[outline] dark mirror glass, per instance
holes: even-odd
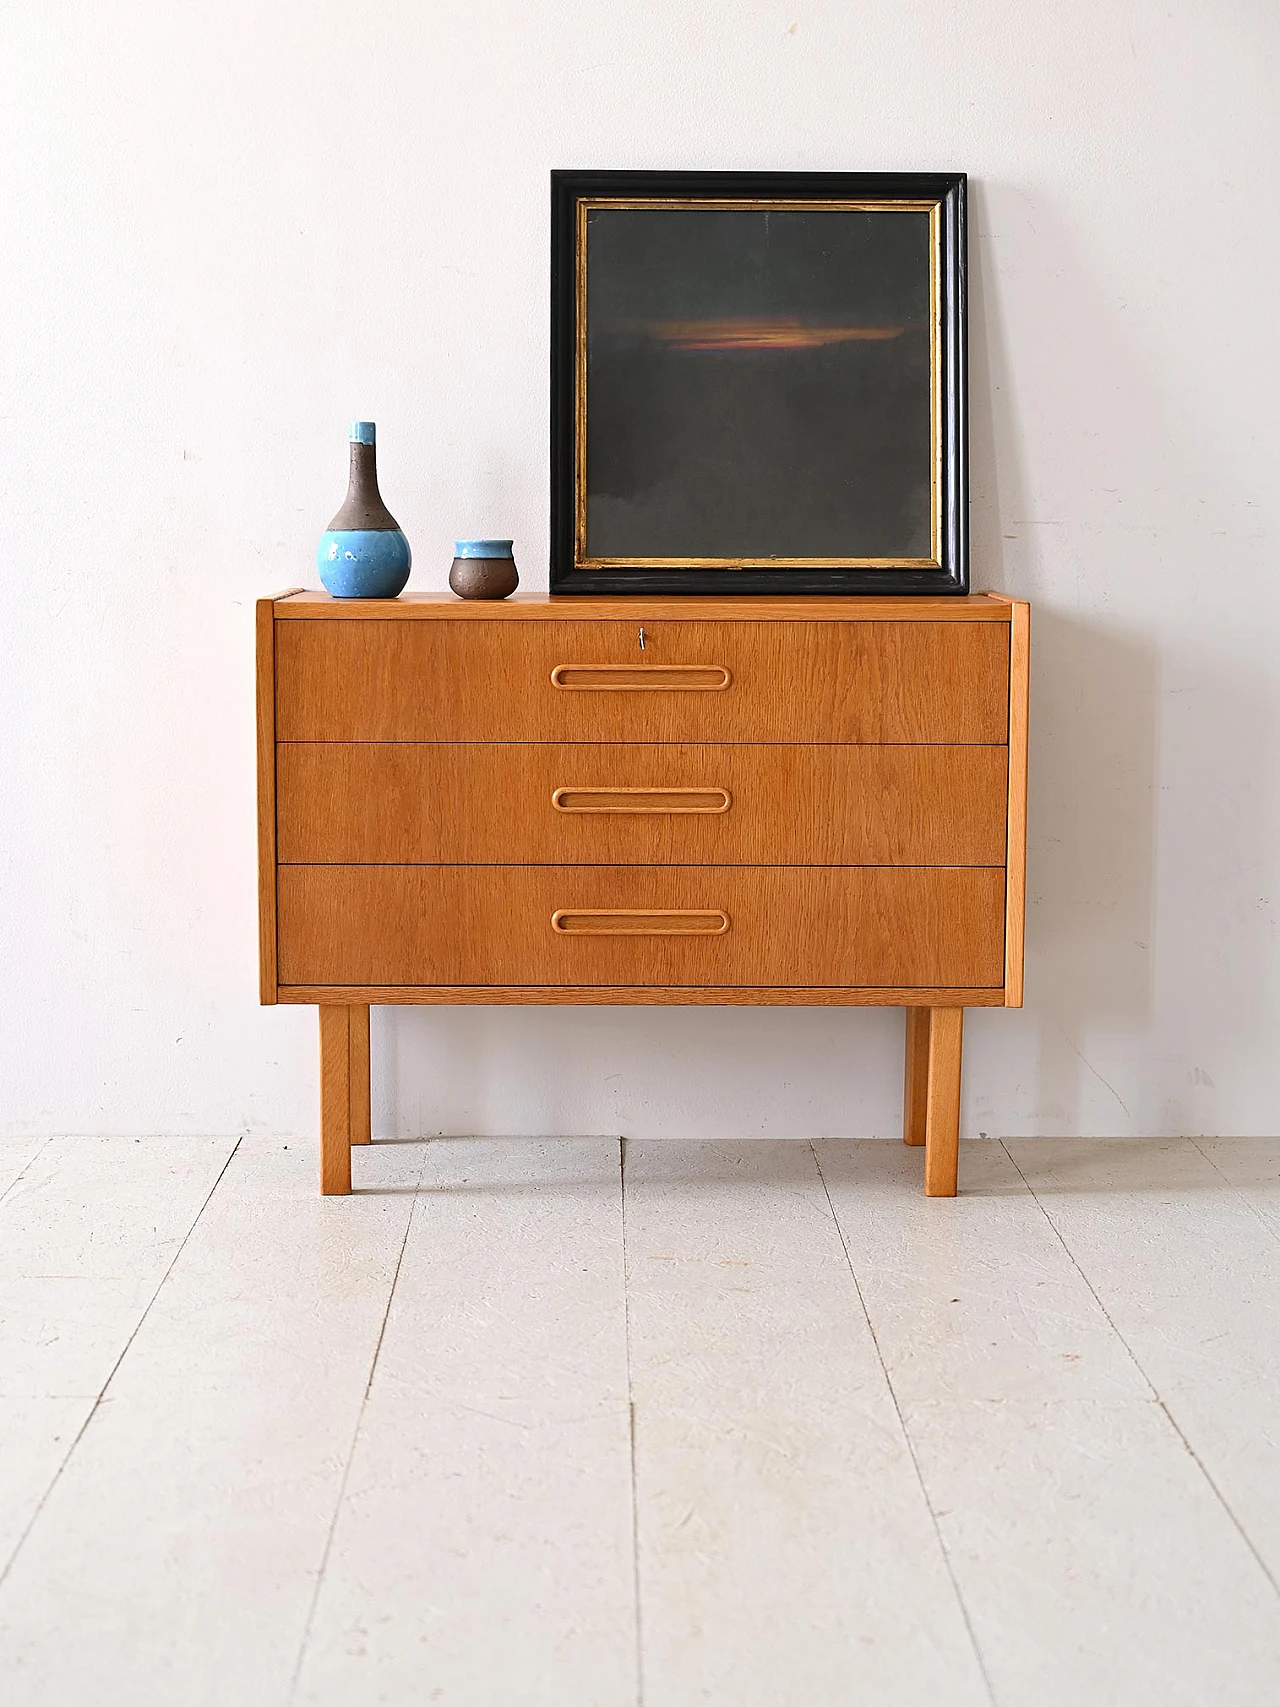
[[[764,206],[741,208],[587,207],[584,295],[586,347],[584,561],[674,559],[689,563],[794,561],[798,559],[936,561],[936,532],[934,228],[928,210]]]

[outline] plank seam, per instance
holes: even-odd
[[[1273,1240],[1280,1242],[1280,1234],[1268,1219],[1239,1187],[1219,1166],[1214,1157],[1203,1150],[1199,1141],[1195,1137],[1187,1139],[1219,1176],[1243,1206]]]
[[[34,1164],[53,1141],[53,1135],[44,1138],[37,1149],[22,1167],[19,1172],[0,1194],[0,1203],[4,1202],[12,1191],[20,1184]]]
[[[1174,1434],[1192,1460],[1276,1595],[1280,1598],[1280,1584],[1201,1458],[1192,1445],[1125,1336],[1119,1329],[1099,1294],[1089,1279],[1051,1216],[1005,1142],[1002,1138],[1000,1143],[1054,1235],[1151,1394],[1153,1401],[1163,1413]]]
[[[184,1235],[113,1364],[87,1415],[57,1467],[0,1573],[0,1587],[4,1583],[69,1462],[105,1400],[109,1387],[197,1226],[243,1141],[242,1133],[228,1154]]]
[[[619,1162],[625,1355],[627,1386],[633,1566],[633,1611],[635,1626],[636,1707],[644,1707],[644,1679],[638,1517],[639,1510],[636,1441],[636,1419],[632,1375],[632,1350],[628,1255],[627,1251],[626,1160],[627,1141],[624,1135],[619,1137]]]
[[[995,1691],[981,1650],[921,1468],[856,1272],[844,1230],[831,1198],[817,1147],[809,1140],[809,1145],[844,1255],[846,1263],[899,1424],[902,1436],[937,1539],[939,1548],[991,1707],[996,1707]]]
[[[344,1505],[354,1458],[384,1339],[405,1253],[418,1208],[423,1174],[426,1168],[426,1146],[414,1188],[413,1201],[406,1219],[404,1233],[387,1293],[387,1299],[370,1363],[366,1386],[361,1398],[344,1463],[340,1482],[316,1575],[306,1621],[289,1687],[288,1699],[291,1704],[295,1700],[312,1635],[321,1591],[331,1555],[339,1519]]]

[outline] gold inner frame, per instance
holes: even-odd
[[[881,199],[637,197],[581,197],[576,204],[575,259],[576,299],[575,493],[574,568],[586,570],[618,567],[755,569],[822,568],[940,568],[941,559],[942,395],[940,307],[941,203],[938,199]],[[930,242],[930,426],[931,440],[930,529],[931,557],[690,557],[588,556],[586,550],[587,214],[600,210],[749,210],[929,213]]]

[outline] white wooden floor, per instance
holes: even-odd
[[[614,1140],[386,1142],[354,1155],[357,1196],[320,1200],[312,1147],[263,1140],[69,1139],[0,1142],[0,1691],[5,1707],[284,1707],[284,1703],[595,1707],[970,1707],[1260,1707],[1280,1699],[1280,1141],[1029,1141],[965,1145],[957,1201],[923,1199],[920,1155],[894,1143],[629,1144]]]

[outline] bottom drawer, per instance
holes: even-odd
[[[716,867],[292,866],[278,868],[278,963],[282,985],[773,986],[996,988],[1003,983],[1005,873],[1003,867],[785,868]]]

